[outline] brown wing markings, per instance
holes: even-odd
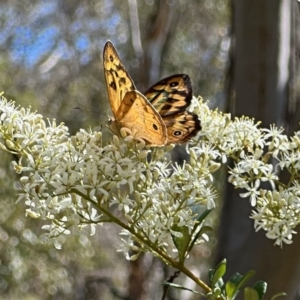
[[[163,116],[177,113],[179,111],[184,111],[190,105],[192,97],[192,90],[191,81],[188,75],[184,74],[176,74],[161,80],[150,88],[145,92],[145,96],[158,112]]]
[[[116,119],[116,114],[121,104],[121,102],[127,91],[131,90],[135,90],[135,86],[133,81],[127,71],[125,67],[122,63],[118,54],[116,50],[109,40],[105,45],[103,53],[103,61],[105,77],[107,86],[108,94],[109,99],[112,111]]]
[[[184,143],[197,134],[198,131],[201,130],[201,125],[197,115],[187,111],[186,108],[191,104],[192,94],[192,88],[191,81],[188,75],[182,74],[177,74],[164,79],[163,79],[146,91],[145,95],[159,113],[161,116],[167,128],[168,140],[168,144],[173,143]]]
[[[167,128],[168,138],[168,143],[182,143],[186,142],[197,134],[197,132],[201,130],[201,123],[197,115],[191,112],[185,111],[184,113],[180,112],[180,113],[163,118],[165,124]]]

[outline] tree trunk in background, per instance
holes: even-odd
[[[174,23],[175,19],[174,17],[176,9],[176,4],[169,4],[168,1],[161,1],[156,4],[157,8],[156,12],[149,21],[147,32],[142,36],[143,44],[141,41],[141,37],[137,34],[133,34],[139,30],[132,30],[132,42],[136,56],[139,60],[139,67],[136,76],[138,80],[138,89],[145,92],[149,87],[161,79],[160,73],[161,71],[161,63],[163,55],[162,53],[166,43],[172,33],[174,33]],[[133,3],[133,0],[129,1]],[[131,23],[135,23],[132,20]]]
[[[272,123],[281,124],[284,116],[284,110],[287,104],[288,96],[290,47],[291,35],[291,0],[273,0],[259,1],[233,0],[233,30],[235,37],[235,49],[233,82],[235,94],[235,102],[232,107],[232,113],[237,116],[246,115],[262,121],[264,126],[268,126]]]
[[[258,121],[262,121],[262,126],[267,127],[271,124],[283,125],[288,100],[290,51],[291,39],[292,12],[294,8],[291,0],[233,0],[233,30],[235,39],[232,89],[231,94],[235,96],[235,103],[230,107],[234,117],[244,115],[253,117]],[[236,272],[244,274],[247,270],[256,270],[254,281],[263,280],[268,283],[268,298],[275,293],[284,291],[288,293],[288,299],[296,299],[299,282],[300,268],[300,235],[294,235],[293,245],[285,245],[282,250],[277,246],[273,246],[273,241],[266,238],[265,232],[254,233],[254,222],[250,219],[251,209],[249,202],[239,197],[238,192],[232,186],[228,184],[220,225],[219,248],[217,256],[217,263],[224,258],[228,260],[227,278]]]
[[[176,21],[175,11],[176,9],[176,5],[167,3],[169,1],[160,1],[156,17],[155,18],[149,27],[145,42],[144,47],[145,54],[143,64],[140,69],[141,72],[140,75],[147,74],[144,80],[145,83],[144,90],[148,89],[152,85],[161,79],[161,63],[163,56],[163,51],[166,43],[174,31],[174,21]],[[145,68],[150,71],[146,72],[145,73]]]

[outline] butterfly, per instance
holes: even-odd
[[[134,133],[134,137],[142,139],[148,144],[152,146],[162,146],[173,143],[177,144],[186,142],[201,130],[201,125],[197,115],[186,110],[191,103],[192,95],[192,88],[189,76],[184,74],[179,74],[171,76],[161,80],[150,88],[143,94],[137,90],[133,81],[128,73],[112,43],[109,40],[105,45],[103,53],[103,63],[109,101],[114,117],[110,122],[110,126],[113,132],[118,134],[121,128],[125,127]]]

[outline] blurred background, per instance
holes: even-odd
[[[284,126],[287,134],[299,129],[299,3],[295,0],[163,0],[135,0],[119,1],[97,0],[83,1],[61,0],[1,0],[0,5],[0,90],[5,92],[4,96],[25,107],[31,106],[46,118],[54,118],[68,126],[72,135],[81,128],[99,130],[107,124],[107,117],[110,113],[102,65],[102,53],[105,42],[109,39],[113,42],[138,89],[142,92],[162,78],[177,73],[186,73],[192,78],[194,95],[201,95],[211,106],[236,116],[246,115],[262,121],[263,127],[273,123]],[[122,253],[117,252],[119,241],[119,229],[110,224],[98,229],[97,235],[91,237],[88,232],[69,237],[61,250],[39,243],[39,237],[43,232],[40,228],[44,223],[24,217],[24,203],[16,203],[16,190],[11,188],[17,179],[11,167],[12,156],[1,152],[0,171],[0,299],[160,299],[163,292],[162,282],[175,272],[150,255],[144,255],[136,262],[127,262]],[[197,247],[188,262],[191,270],[205,281],[208,266],[213,266],[224,258],[228,259],[228,277],[237,271],[243,273],[251,269],[258,271],[255,280],[262,279],[269,283],[270,294],[287,290],[290,299],[299,299],[298,292],[300,277],[299,259],[300,239],[295,239],[293,245],[279,249],[260,232],[254,233],[250,204],[238,197],[238,193],[226,184],[226,172],[217,176],[218,187],[224,196],[220,203],[224,203],[223,208],[216,211],[210,222],[220,229],[214,233],[209,244]],[[200,299],[189,293],[171,291],[167,299]],[[175,282],[193,288],[193,284],[181,276]],[[178,154],[183,151],[177,147]]]

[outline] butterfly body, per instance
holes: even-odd
[[[197,115],[185,110],[190,105],[192,97],[192,92],[191,83],[188,75],[180,74],[171,76],[160,81],[149,89],[143,94],[138,91],[135,86],[133,81],[121,61],[112,43],[108,41],[104,48],[103,60],[105,76],[110,104],[114,117],[110,124],[111,129],[118,134],[123,127],[128,128],[131,132],[135,133],[135,137],[143,139],[148,144],[154,146],[162,146],[172,143],[182,143],[187,141],[197,133],[201,128],[200,122]]]

